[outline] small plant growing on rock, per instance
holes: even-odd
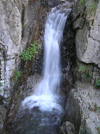
[[[90,67],[85,65],[82,65],[80,66],[78,71],[82,74],[83,74],[83,78],[90,78],[91,74],[91,68]]]
[[[95,2],[91,2],[87,7],[87,11],[86,9],[87,13],[91,16],[94,16],[96,12],[97,8],[97,3]]]
[[[95,87],[98,88],[100,87],[100,79],[95,83]]]
[[[2,83],[0,83],[0,88],[2,85]],[[1,88],[0,90],[0,94],[2,92]]]
[[[80,0],[80,6],[83,7],[87,4],[86,3],[88,4],[86,7],[86,12],[89,17],[94,17],[95,14],[97,9],[97,4],[95,0],[91,0],[89,3],[89,5],[87,1],[89,0]]]
[[[98,134],[100,134],[100,126],[98,129]]]
[[[22,75],[22,71],[18,70],[19,71],[14,71],[14,74],[12,78],[13,79],[16,81],[18,81],[18,80]]]
[[[0,88],[2,85],[2,83],[0,83]]]
[[[87,0],[80,0],[80,5],[83,6],[86,4]]]
[[[84,72],[86,67],[83,65],[80,66],[78,71],[82,73]]]
[[[24,61],[29,59],[30,60],[31,60],[33,56],[34,59],[36,52],[37,54],[37,51],[38,47],[36,42],[33,43],[35,44],[31,44],[30,47],[23,51],[23,53],[21,55],[21,59],[24,60]]]

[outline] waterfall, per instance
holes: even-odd
[[[30,109],[34,107],[39,107],[39,109],[43,111],[48,110],[46,111],[54,109],[61,110],[61,106],[58,103],[59,96],[57,94],[57,90],[59,89],[60,81],[60,45],[63,34],[63,31],[67,17],[68,16],[64,14],[66,13],[60,13],[60,10],[55,8],[53,8],[49,14],[47,19],[45,27],[44,42],[44,64],[43,77],[41,81],[36,88],[34,93],[32,96],[26,97],[24,101],[22,102],[22,106],[30,108]]]

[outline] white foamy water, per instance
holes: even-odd
[[[26,97],[24,101],[22,102],[22,106],[27,107],[30,109],[34,107],[39,107],[40,110],[45,111],[50,111],[53,109],[62,110],[62,108],[58,103],[59,96],[56,95],[60,84],[60,68],[59,70],[60,62],[60,45],[63,34],[63,31],[67,17],[64,13],[60,13],[58,9],[57,11],[54,7],[48,16],[45,27],[44,44],[44,74],[42,79],[35,90],[34,94],[32,96]]]

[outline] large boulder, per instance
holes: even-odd
[[[77,131],[77,133],[82,134],[99,134],[100,122],[100,91],[93,88],[94,87],[88,84],[82,83],[78,81],[75,84],[75,88],[70,91],[67,97],[66,107],[65,109],[66,115],[65,113],[64,121],[68,121],[73,122]]]
[[[84,18],[84,16],[80,16],[80,19],[79,17],[74,21],[73,26],[74,29],[79,29],[76,32],[76,36],[75,40],[76,44],[76,53],[79,60],[86,63],[92,63],[96,64],[100,69],[100,37],[99,39],[100,35],[100,1],[99,1],[95,17],[89,18]]]

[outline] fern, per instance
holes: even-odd
[[[99,88],[100,86],[100,79],[95,83],[95,87]]]
[[[18,80],[22,75],[22,71],[18,70],[19,71],[14,71],[14,74],[12,78],[13,79],[16,81],[18,81]]]
[[[83,65],[80,66],[78,71],[82,73],[84,72],[86,67]]]
[[[30,47],[23,51],[23,53],[21,55],[21,59],[24,60],[24,61],[29,59],[30,60],[35,57],[35,55],[37,52],[38,47],[36,42],[33,43],[35,44],[31,44]]]

